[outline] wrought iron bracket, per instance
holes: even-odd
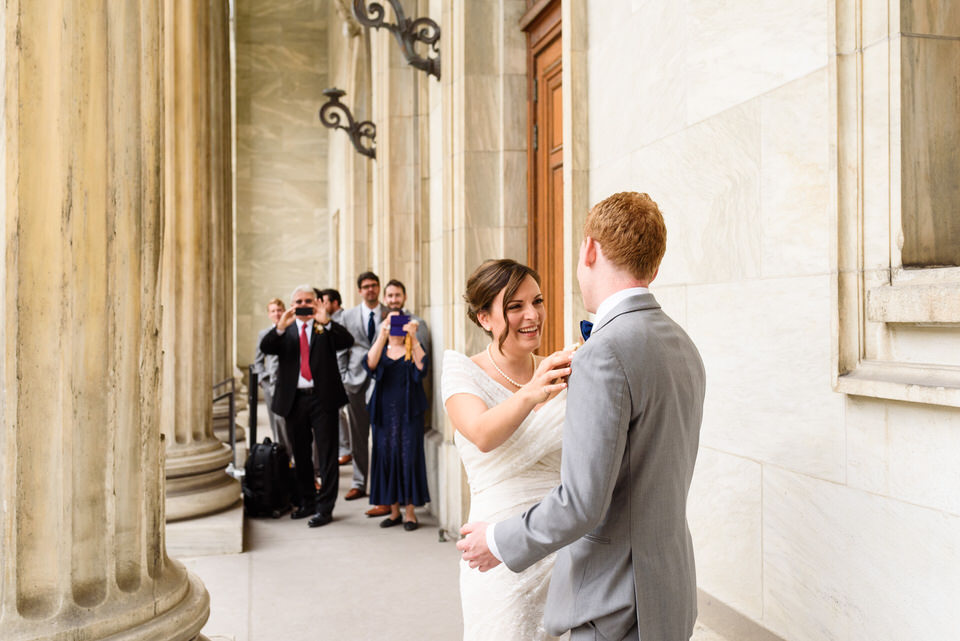
[[[406,17],[399,0],[388,0],[397,19],[397,24],[386,23],[384,19],[385,13],[384,6],[378,2],[371,2],[368,9],[365,5],[367,0],[353,0],[354,15],[359,22],[368,28],[386,28],[391,31],[398,43],[408,64],[440,79],[441,63],[438,43],[441,33],[440,26],[433,20],[427,17],[412,19]],[[421,42],[428,46],[436,55],[429,58],[418,55],[415,50],[415,42]]]
[[[329,100],[319,109],[319,119],[325,127],[333,129],[341,128],[347,132],[354,147],[358,153],[372,158],[376,157],[375,143],[376,133],[376,125],[369,120],[356,122],[349,108],[340,102],[340,98],[346,94],[343,90],[334,87],[326,89],[322,92]],[[369,140],[369,145],[364,144],[363,139]],[[345,119],[348,124],[345,125],[341,122]]]

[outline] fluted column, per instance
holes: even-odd
[[[235,366],[233,339],[235,330],[234,317],[232,166],[232,147],[229,8],[227,0],[209,0],[211,12],[207,27],[209,42],[210,72],[207,79],[208,84],[210,125],[207,132],[211,154],[209,166],[210,219],[213,241],[211,250],[213,299],[211,325],[212,330],[211,351],[215,383],[234,377],[236,386],[235,409],[239,413],[247,409],[246,390],[242,383],[242,373]],[[229,439],[229,401],[224,399],[214,404],[213,414],[214,432],[223,442]],[[242,417],[237,429],[237,440],[242,443],[246,435],[242,425],[248,422]]]
[[[213,1],[171,0],[165,5],[165,229],[162,261],[161,298],[165,320],[162,333],[163,359],[161,426],[166,437],[167,521],[194,517],[222,510],[239,501],[239,484],[223,472],[233,456],[229,448],[213,435],[212,408],[214,372],[211,343],[221,329],[212,326],[213,308],[218,303],[214,261],[217,241],[212,210],[213,194],[218,182],[213,174],[214,153],[211,147],[211,102],[219,100],[219,95],[210,95],[210,80],[215,61],[211,54],[210,25]]]
[[[163,464],[157,388],[160,368],[158,282],[162,232],[161,189],[161,30],[158,4],[72,0],[8,1],[0,9],[0,100],[0,181],[4,187],[0,203],[0,284],[0,336],[4,349],[0,372],[0,638],[11,641],[196,639],[209,613],[209,599],[202,585],[166,555],[164,543]]]
[[[214,302],[211,321],[216,329],[213,334],[212,349],[215,382],[233,376],[233,288],[232,275],[233,249],[231,149],[229,31],[228,0],[207,0],[211,5],[210,18],[207,25],[209,44],[210,70],[207,81],[210,124],[207,132],[211,154],[209,166],[210,217],[213,239],[211,255],[213,272],[212,286]]]

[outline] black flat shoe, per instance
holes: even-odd
[[[415,531],[418,527],[418,521],[414,520],[408,521],[403,522],[403,529],[406,531]]]
[[[402,524],[402,518],[403,517],[399,516],[395,518],[389,517],[380,522],[380,528],[387,528]]]
[[[302,507],[298,507],[291,513],[290,518],[293,519],[301,519],[306,518],[312,516],[315,512]]]
[[[312,528],[319,527],[323,526],[332,522],[332,515],[328,514],[315,514],[308,522],[308,526]]]

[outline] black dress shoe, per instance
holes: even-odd
[[[315,514],[308,522],[308,526],[312,528],[317,527],[323,526],[332,522],[332,514]]]
[[[418,527],[418,522],[414,520],[412,521],[407,521],[403,522],[403,529],[406,531],[415,531]]]
[[[386,528],[392,527],[402,523],[402,516],[397,516],[399,517],[393,518],[389,517],[380,522],[380,528]]]
[[[291,519],[301,519],[306,518],[314,514],[314,512],[302,507],[298,507],[290,515]]]

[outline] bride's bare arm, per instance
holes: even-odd
[[[542,360],[532,379],[504,402],[490,408],[478,397],[469,393],[454,394],[447,399],[445,407],[454,427],[479,449],[483,452],[489,452],[507,440],[536,406],[566,387],[565,377],[569,375],[571,354],[567,352],[557,352]]]

